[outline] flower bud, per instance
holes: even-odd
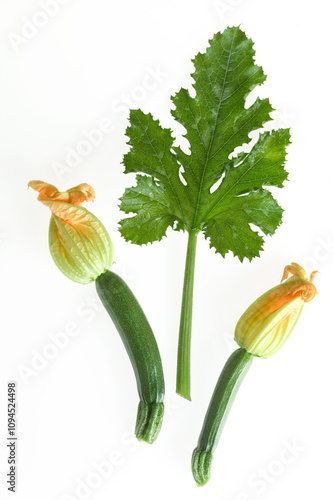
[[[32,181],[27,185],[39,192],[38,200],[50,208],[52,213],[49,230],[49,243],[50,251],[54,261],[58,267],[67,277],[76,282],[85,284],[94,280],[111,266],[113,258],[113,246],[109,234],[99,219],[81,205],[82,202],[93,200],[95,196],[93,188],[87,184],[81,184],[64,192],[59,192],[55,186],[39,181]]]
[[[303,308],[305,302],[311,301],[317,293],[313,280],[316,272],[311,273],[310,280],[302,267],[295,263],[286,266],[283,275],[281,284],[269,290],[255,301],[249,307],[243,314],[236,325],[235,334],[235,339],[239,346],[244,348],[253,355],[261,357],[268,357],[274,354],[278,351],[288,338],[297,322]],[[289,273],[293,275],[288,279]]]

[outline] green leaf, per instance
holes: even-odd
[[[285,129],[261,133],[250,151],[235,154],[235,149],[250,143],[253,132],[261,129],[270,118],[272,108],[268,99],[257,99],[248,107],[245,100],[253,89],[264,82],[266,78],[261,67],[254,63],[253,42],[239,28],[235,27],[214,35],[205,53],[200,53],[194,58],[193,91],[182,89],[172,98],[174,108],[171,112],[173,116],[185,129],[184,137],[189,147],[190,153],[185,152],[182,146],[176,146],[170,129],[165,129],[150,115],[134,109],[130,114],[130,125],[127,130],[131,149],[124,157],[125,173],[139,172],[147,175],[137,177],[137,186],[127,189],[121,199],[121,209],[127,214],[135,214],[120,221],[120,232],[127,240],[140,244],[161,240],[170,226],[177,230],[202,231],[212,247],[223,256],[231,251],[241,259],[258,256],[263,244],[263,239],[256,228],[266,234],[272,235],[281,222],[282,210],[266,187],[271,186],[281,187],[287,176],[284,166],[287,145],[290,141],[289,130]]]
[[[272,196],[267,190],[262,189],[239,197],[232,199],[229,206],[225,203],[224,210],[220,212],[218,216],[209,220],[204,230],[205,237],[210,240],[210,246],[213,247],[223,256],[230,250],[242,261],[246,256],[249,260],[258,255],[263,245],[263,238],[255,231],[251,230],[250,223],[258,227],[266,234],[273,234],[277,226],[281,223],[282,215],[282,210]]]
[[[175,218],[173,211],[173,199],[169,197],[165,189],[157,184],[157,183],[152,177],[142,176],[137,176],[137,185],[132,188],[126,189],[120,208],[126,213],[134,212],[140,214],[135,217],[124,219],[120,222],[121,232],[125,239],[141,245],[156,240],[160,240],[165,234],[168,227],[173,225]]]
[[[147,174],[158,180],[161,184],[169,201],[170,210],[178,217],[183,217],[182,200],[186,197],[185,186],[180,182],[179,175],[179,167],[176,156],[171,151],[173,140],[170,129],[163,129],[158,122],[153,119],[151,114],[145,114],[140,110],[131,110],[130,115],[130,121],[131,125],[127,130],[127,134],[129,138],[129,143],[132,147],[129,153],[124,156],[125,173],[140,172]],[[125,196],[122,205],[122,209],[127,213],[126,203]]]

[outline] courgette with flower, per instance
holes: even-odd
[[[192,455],[192,472],[196,483],[200,486],[204,485],[209,480],[213,454],[232,404],[242,381],[250,367],[254,357],[269,357],[276,353],[287,340],[295,326],[302,311],[305,302],[311,301],[317,293],[313,280],[316,272],[311,273],[310,278],[302,267],[295,263],[285,267],[282,279],[282,283],[266,292],[250,305],[238,321],[235,331],[235,339],[240,348],[233,352],[227,361],[218,380],[207,411],[197,446]],[[289,273],[293,275],[288,278]]]
[[[38,200],[48,207],[52,212],[49,230],[49,248],[54,261],[63,274],[75,282],[85,284],[95,281],[97,292],[102,302],[113,321],[125,346],[134,370],[140,399],[137,416],[135,431],[137,439],[151,443],[156,439],[162,423],[164,411],[164,378],[160,355],[155,338],[149,323],[139,303],[130,289],[121,277],[108,269],[113,263],[113,246],[109,235],[100,220],[80,204],[93,200],[95,196],[93,188],[87,184],[81,184],[64,192],[59,192],[55,186],[39,181],[30,181],[29,186],[39,192]]]

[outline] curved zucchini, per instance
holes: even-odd
[[[110,271],[106,271],[97,278],[95,282],[98,295],[114,323],[125,346],[134,370],[140,401],[138,408],[135,432],[137,439],[151,443],[155,440],[161,428],[164,411],[164,378],[160,355],[154,335],[146,317],[140,305],[132,292],[122,278]]]
[[[210,471],[213,457],[213,453],[217,445],[223,428],[231,407],[240,385],[251,364],[253,356],[244,349],[240,348],[233,352],[227,361],[218,380],[207,411],[197,446],[193,452],[192,457],[192,470],[193,476],[197,484],[201,486],[207,483],[210,477]]]

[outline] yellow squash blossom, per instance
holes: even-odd
[[[260,357],[268,357],[276,353],[289,337],[301,313],[304,303],[312,300],[317,292],[313,282],[316,272],[311,273],[309,280],[304,268],[293,262],[292,264],[285,267],[281,284],[271,289],[261,296],[253,303],[249,307],[240,318],[236,326],[235,333],[235,339],[239,346],[245,348],[247,352]],[[293,275],[288,278],[289,273]]]
[[[84,284],[93,281],[111,266],[113,258],[113,246],[109,235],[101,221],[85,208],[80,205],[84,202],[93,200],[95,196],[93,188],[87,184],[81,184],[64,192],[59,192],[55,186],[41,181],[30,181],[28,186],[39,192],[38,200],[48,207],[52,212],[49,230],[49,245],[52,257],[57,266],[67,277],[76,282]]]

